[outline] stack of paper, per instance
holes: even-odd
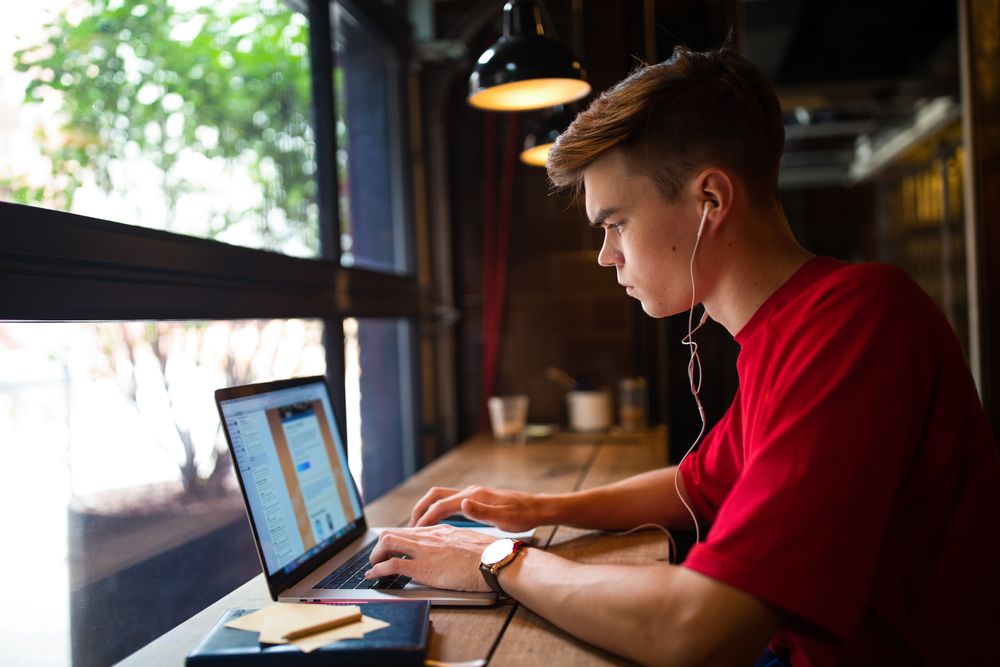
[[[367,633],[390,626],[385,621],[362,615],[359,605],[338,605],[277,603],[228,622],[225,627],[260,633],[259,641],[263,644],[292,644],[307,653],[341,639],[360,639]]]

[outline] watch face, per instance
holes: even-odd
[[[483,551],[482,558],[482,563],[486,565],[492,565],[499,562],[512,553],[515,545],[514,540],[507,538],[502,538],[492,543]]]

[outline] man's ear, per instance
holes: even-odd
[[[705,202],[708,202],[711,207],[705,221],[704,233],[713,233],[729,214],[732,208],[735,192],[735,187],[732,179],[724,170],[717,168],[707,168],[698,174],[693,183],[699,208],[699,217],[701,216]]]

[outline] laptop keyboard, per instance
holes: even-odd
[[[378,542],[374,539],[349,561],[338,568],[315,586],[316,589],[403,589],[411,578],[397,575],[392,575],[375,579],[365,579],[364,572],[370,568],[369,556]]]

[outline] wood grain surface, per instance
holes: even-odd
[[[436,460],[395,489],[364,508],[369,525],[406,525],[413,505],[432,485],[460,488],[473,484],[536,492],[563,492],[601,485],[666,464],[667,442],[663,428],[630,434],[589,435],[561,434],[545,440],[518,445],[502,445],[480,435]],[[506,602],[490,608],[432,608],[431,617],[433,629],[428,657],[447,662],[483,659],[494,665],[603,665],[627,663],[570,636],[516,603]],[[643,563],[666,556],[666,543],[662,533],[645,531],[624,537],[552,526],[539,528],[535,543],[572,559],[587,562]],[[227,608],[258,608],[271,603],[262,574],[253,579],[123,661],[124,665],[183,665],[184,658]]]
[[[490,665],[612,665],[622,665],[631,663],[571,636],[520,604],[490,659]],[[574,561],[593,563],[645,564],[664,559],[669,555],[666,536],[658,530],[645,530],[625,536],[558,526],[547,549]],[[577,488],[582,489],[604,485],[667,464],[666,440],[662,434],[654,432],[642,444],[617,444],[607,441],[599,443],[593,463]]]

